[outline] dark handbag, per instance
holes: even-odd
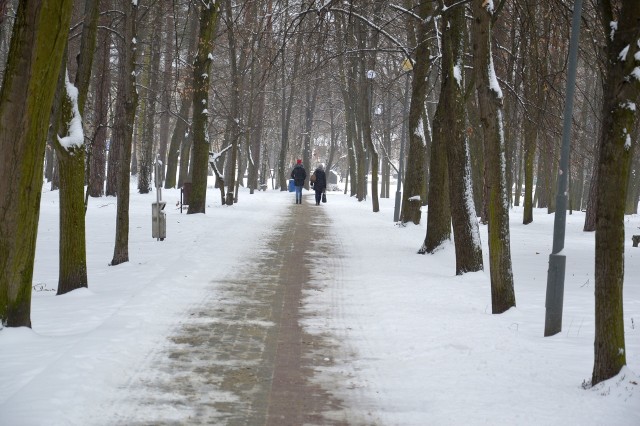
[[[327,202],[326,193],[323,192],[321,200],[324,204],[325,203]]]

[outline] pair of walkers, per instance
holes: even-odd
[[[326,190],[326,175],[323,166],[319,165],[314,172],[310,179],[313,188],[315,192],[315,197],[316,205],[320,205],[321,200]],[[302,164],[302,160],[298,159],[296,164],[291,173],[291,178],[294,179],[296,200],[296,204],[302,204],[302,190],[307,174]]]

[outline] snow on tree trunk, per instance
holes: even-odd
[[[515,298],[510,247],[509,206],[505,172],[505,148],[503,116],[503,101],[502,92],[495,73],[491,47],[493,10],[481,0],[473,0],[472,7],[474,18],[472,24],[472,33],[475,76],[480,116],[483,131],[485,155],[485,177],[488,190],[488,229],[492,306],[492,313],[501,313],[515,306]]]
[[[426,143],[422,123],[422,117],[427,87],[426,78],[429,72],[430,51],[427,37],[432,5],[428,2],[421,2],[419,12],[422,21],[418,25],[417,36],[418,44],[416,50],[416,56],[413,68],[412,90],[408,123],[409,143],[404,191],[402,196],[401,223],[411,222],[419,225],[421,218],[421,207],[423,203],[415,198],[423,193],[425,177],[425,151]]]
[[[195,59],[193,75],[194,88],[193,103],[193,150],[192,173],[192,184],[188,214],[199,213],[205,213],[207,180],[209,163],[209,141],[207,130],[209,114],[208,107],[209,77],[212,59],[213,43],[219,12],[219,3],[208,2],[200,5],[200,24],[198,40],[198,47]]]
[[[477,217],[474,207],[472,189],[469,150],[465,121],[465,107],[463,74],[464,8],[460,7],[453,7],[444,14],[443,49],[442,61],[444,86],[440,97],[444,97],[448,163],[449,167],[449,189],[456,256],[456,275],[482,270],[483,263]]]

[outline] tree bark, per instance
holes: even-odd
[[[534,167],[538,134],[538,125],[537,120],[538,114],[532,109],[536,107],[529,106],[529,110],[524,115],[524,184],[523,217],[523,224],[528,224],[533,222],[533,189]],[[527,76],[524,82],[524,93],[525,99],[532,100],[536,99],[538,91],[537,82],[538,76],[536,70],[538,59],[536,32],[535,30],[536,22],[536,12],[537,8],[535,0],[526,0],[527,7],[529,18],[527,21],[529,27],[525,29],[529,33],[524,37],[529,41],[524,51],[528,52],[526,58],[528,62],[527,71]]]
[[[448,162],[445,132],[447,131],[444,127],[445,120],[444,99],[441,99],[437,106],[433,124],[433,135],[431,147],[429,192],[428,201],[427,229],[424,242],[418,253],[434,253],[446,241],[451,238],[451,208],[449,198]]]
[[[146,80],[148,83],[146,91],[146,106],[144,116],[140,117],[142,130],[140,140],[140,155],[138,181],[138,191],[142,194],[149,193],[153,186],[152,178],[155,161],[154,151],[155,143],[155,121],[157,100],[160,89],[160,44],[162,25],[162,9],[158,3],[151,5],[149,13],[151,14],[148,42],[148,65],[146,71]]]
[[[209,87],[209,78],[212,60],[213,43],[219,14],[219,7],[218,3],[209,2],[201,5],[198,44],[193,73],[194,88],[193,103],[193,150],[192,173],[192,184],[188,214],[205,213],[207,180],[209,163],[209,151],[210,145],[207,130],[208,123]],[[233,192],[233,186],[230,191]]]
[[[261,31],[255,35],[258,39],[258,60],[252,62],[251,73],[252,73],[251,86],[253,95],[257,90],[256,98],[252,105],[250,121],[250,126],[251,132],[249,136],[248,149],[249,156],[248,177],[248,185],[251,195],[255,190],[260,188],[259,181],[264,182],[267,176],[265,162],[263,162],[262,141],[262,135],[264,127],[264,122],[266,98],[266,91],[262,86],[269,72],[267,65],[269,56],[273,54],[271,34],[273,29],[271,18],[272,6],[270,2],[267,6],[267,15],[266,20],[261,26]],[[258,11],[258,5],[255,1],[252,6],[255,10],[253,12],[256,16]],[[259,178],[262,165],[262,175],[260,180]]]
[[[167,150],[169,142],[169,136],[171,100],[171,92],[170,88],[174,82],[174,76],[172,72],[172,64],[174,60],[174,56],[173,52],[174,46],[174,35],[173,28],[174,22],[172,13],[166,15],[164,27],[165,41],[162,91],[160,96],[161,108],[161,112],[159,134],[159,157],[162,164],[162,180],[164,183],[166,170]]]
[[[76,143],[71,146],[63,146],[56,138],[55,143],[60,175],[60,208],[59,275],[57,296],[79,288],[88,287],[86,256],[86,243],[84,197],[84,137],[80,131],[80,135],[74,135]],[[67,70],[65,64],[64,69],[65,82],[61,88],[64,94],[61,109],[61,121],[60,129],[62,134],[71,136],[74,131],[71,124],[73,120],[81,120],[77,102],[80,96],[73,100],[71,94],[75,88],[68,80]]]
[[[409,142],[404,191],[402,195],[401,223],[413,222],[415,224],[420,224],[422,200],[419,199],[423,191],[425,176],[424,161],[426,145],[424,137],[422,118],[422,113],[426,96],[426,80],[429,70],[429,42],[427,37],[432,7],[431,2],[420,2],[419,13],[422,20],[418,25],[417,35],[416,59],[413,65],[412,91],[409,112],[408,126],[409,134]],[[429,208],[438,209],[435,205],[429,204]]]
[[[30,317],[32,281],[42,182],[44,153],[48,122],[69,29],[72,0],[44,0],[37,2],[22,0],[18,6],[8,59],[0,92],[0,150],[3,154],[0,164],[0,322],[7,327],[32,326]]]
[[[624,207],[626,195],[628,171],[631,163],[633,147],[637,142],[631,138],[631,132],[639,122],[636,104],[640,96],[640,76],[637,71],[640,66],[640,25],[640,3],[636,0],[622,0],[617,31],[612,31],[610,25],[616,18],[613,11],[614,7],[608,0],[599,2],[603,30],[612,36],[607,37],[607,65],[603,94],[602,127],[600,137],[601,152],[599,163],[595,260],[595,352],[592,379],[593,385],[617,375],[626,363],[624,321],[623,314],[624,250]]]
[[[85,210],[84,197],[85,167],[85,151],[84,136],[80,128],[80,134],[71,135],[79,131],[72,128],[72,122],[76,120],[81,123],[88,92],[96,42],[98,14],[98,5],[96,0],[86,0],[84,8],[84,21],[80,51],[78,55],[78,66],[75,78],[76,89],[68,80],[68,73],[66,64],[62,66],[60,80],[65,83],[58,89],[65,93],[62,98],[60,131],[64,135],[74,136],[75,140],[71,146],[64,146],[58,142],[60,136],[54,139],[60,176],[60,247],[58,296],[79,288],[88,287],[86,256]],[[77,98],[72,96],[75,91]]]
[[[96,93],[94,99],[94,121],[95,133],[90,147],[89,172],[88,186],[87,190],[90,196],[95,197],[101,197],[105,192],[105,179],[106,175],[105,164],[107,157],[107,134],[109,103],[109,91],[111,84],[110,51],[111,41],[111,33],[108,31],[102,31],[99,37],[97,52],[97,63],[96,69],[100,77],[96,82]]]
[[[114,124],[113,139],[118,139],[120,145],[118,167],[117,194],[116,233],[113,258],[110,264],[114,266],[129,261],[128,245],[129,237],[129,215],[130,179],[132,143],[135,115],[138,103],[138,95],[136,89],[136,75],[135,71],[136,57],[136,36],[138,5],[128,0],[121,0],[121,6],[124,13],[124,38],[121,42],[121,63],[119,67],[118,94]]]
[[[463,84],[464,68],[463,54],[464,7],[453,7],[444,14],[443,49],[442,61],[444,86],[441,95],[445,100],[445,123],[447,131],[447,155],[449,166],[449,188],[456,257],[456,275],[482,270],[483,266],[482,252],[478,227],[477,217],[473,204],[469,151],[465,122],[465,104]]]
[[[495,73],[492,50],[492,30],[493,8],[483,4],[483,0],[473,0],[472,5],[473,16],[472,29],[474,68],[479,110],[484,139],[485,159],[485,180],[487,188],[488,229],[492,306],[492,314],[502,313],[515,306],[515,297],[510,250],[509,205],[505,172],[506,168],[502,92]]]
[[[185,150],[185,145],[189,144],[187,134],[190,129],[190,112],[193,100],[193,89],[192,70],[187,69],[184,79],[185,79],[184,87],[180,95],[180,108],[175,121],[175,125],[171,139],[167,157],[167,165],[165,181],[165,188],[168,189],[182,186],[182,181],[177,182],[178,175],[184,178],[183,173],[178,174],[178,157],[180,156],[181,162],[186,161],[188,165],[188,154],[185,159],[181,152]],[[188,48],[186,62],[192,64],[196,47],[199,21],[195,17],[191,17],[188,33]]]

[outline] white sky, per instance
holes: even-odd
[[[207,215],[185,215],[177,210],[178,190],[162,191],[167,204],[167,239],[161,243],[151,238],[151,205],[157,194],[138,195],[133,185],[131,196],[130,262],[110,268],[115,233],[116,199],[112,198],[90,199],[87,220],[89,288],[55,297],[58,273],[58,192],[43,191],[35,267],[32,317],[33,329],[4,329],[0,331],[0,425],[100,425],[169,420],[185,425],[193,407],[142,407],[134,404],[141,392],[139,384],[168,343],[167,335],[185,322],[187,313],[213,292],[220,296],[207,300],[224,300],[224,290],[217,282],[233,276],[256,256],[267,252],[267,242],[293,207],[309,210],[309,220],[326,229],[327,239],[311,245],[325,260],[315,264],[312,285],[323,291],[307,291],[303,310],[313,314],[303,323],[308,333],[329,333],[339,345],[342,356],[329,364],[318,358],[317,381],[324,384],[339,378],[343,386],[332,390],[371,424],[396,425],[640,425],[640,248],[631,248],[631,234],[640,234],[640,216],[626,216],[624,311],[628,367],[618,377],[587,391],[580,385],[590,378],[593,365],[594,317],[594,233],[582,233],[584,213],[567,215],[566,260],[563,331],[552,338],[543,338],[547,266],[552,244],[553,215],[536,209],[532,225],[521,225],[522,209],[511,210],[511,238],[517,307],[502,315],[491,315],[486,226],[480,227],[486,271],[457,277],[452,243],[434,255],[416,255],[424,238],[426,223],[399,227],[392,222],[394,199],[381,199],[381,212],[372,214],[370,201],[360,203],[338,192],[329,192],[327,205],[316,207],[309,192],[304,206],[295,206],[293,194],[270,190],[252,195],[242,191],[239,203],[231,207],[220,206],[218,190],[209,187]],[[310,213],[317,208],[324,209],[329,219],[325,222]],[[212,398],[230,398],[221,388],[208,394]]]

